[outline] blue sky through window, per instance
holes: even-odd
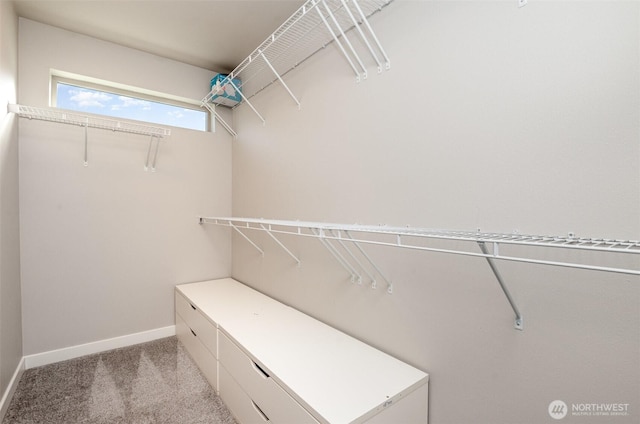
[[[148,122],[163,125],[167,125],[203,131],[207,128],[207,112],[121,95],[98,90],[74,86],[57,82],[57,107],[72,110]]]

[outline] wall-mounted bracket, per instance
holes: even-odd
[[[493,243],[493,255],[490,254],[485,244],[483,241],[479,241],[478,244],[488,263],[500,286],[515,314],[515,321],[514,328],[518,330],[523,330],[523,318],[505,283],[497,268],[492,257],[493,256],[497,257],[499,255],[498,248],[498,243]]]
[[[390,60],[387,54],[368,21],[366,15],[360,5],[359,0],[351,0],[356,8],[361,18],[362,22],[365,26],[380,52],[383,56],[385,61],[385,69],[388,70],[391,68]],[[375,56],[375,55],[372,51],[372,55]]]
[[[283,243],[272,234],[271,229],[262,224],[260,224],[260,226],[277,244],[291,257],[295,260],[298,266],[300,265],[300,261]]]
[[[354,26],[360,36],[361,40],[363,41],[377,65],[378,73],[382,73],[382,66],[378,57],[371,45],[368,39],[365,35],[361,28],[359,23],[354,16],[352,12],[345,1],[346,0],[340,0],[342,4],[343,10],[346,11]]]
[[[156,168],[158,153],[160,145],[160,139],[152,135],[150,138],[150,140],[145,163],[144,170],[147,171],[151,168],[151,172],[155,172]],[[152,150],[153,152],[153,158],[151,159]],[[153,148],[154,144],[155,139],[155,149]]]
[[[87,167],[88,165],[88,118],[87,118],[84,124],[84,166]]]
[[[344,242],[340,237],[336,237],[332,230],[329,230],[329,234],[337,240],[343,250],[347,252],[352,261],[354,261],[359,268],[368,276],[371,282],[371,287],[375,289],[377,285],[375,277],[362,263],[358,258]],[[363,283],[360,279],[359,284]]]
[[[352,244],[356,247],[360,254],[383,280],[387,283],[387,293],[393,294],[393,285],[380,270],[380,269],[360,245],[347,231],[342,229],[320,228],[311,228],[312,232],[321,242],[334,257],[352,276],[351,281],[362,285],[362,278],[361,273],[355,268],[358,268],[367,275],[371,283],[371,289],[377,289],[377,282],[375,274],[371,272],[358,256],[349,248],[348,244]],[[346,258],[330,241],[335,241],[347,254],[350,259]],[[299,230],[298,235],[304,235]],[[342,236],[343,232],[346,238]]]
[[[323,0],[318,1],[314,0],[311,0],[313,5],[317,5],[316,9],[327,30],[351,67],[356,75],[356,81],[361,82],[361,75],[352,60],[350,55],[348,54],[340,40],[325,17],[323,12],[318,5],[322,4],[343,37],[343,39],[347,44],[364,71],[364,78],[366,78],[366,69],[357,55],[351,44],[344,34],[344,32],[336,20],[331,11]]]
[[[235,230],[238,233],[248,242],[257,250],[259,251],[262,256],[264,256],[264,251],[246,235],[235,225],[229,222],[229,226]]]
[[[241,97],[244,101],[249,106],[262,122],[263,125],[265,125],[266,121],[253,105],[251,104],[243,93],[241,89],[233,82],[233,78],[227,78],[228,83],[230,83],[236,91]]]
[[[367,260],[375,270],[383,279],[387,285],[387,292],[391,295],[393,292],[393,285],[391,281],[384,275],[376,264],[369,256],[360,245],[359,242],[354,239],[351,235],[348,230],[344,230],[345,234],[348,238],[357,248],[360,252]],[[375,278],[374,281],[375,284]]]
[[[278,72],[276,70],[270,62],[265,55],[262,50],[259,50],[259,53],[262,58],[267,65],[274,74],[281,84],[285,89],[297,105],[299,110],[301,107],[301,105],[299,101],[293,93],[285,83]]]
[[[223,126],[225,130],[231,134],[233,138],[237,138],[237,134],[229,124],[216,112],[214,104],[207,102],[203,102],[202,105],[204,107],[214,116],[214,125],[216,119]],[[215,128],[214,126],[213,132],[215,132]]]
[[[341,266],[350,273],[351,277],[351,282],[361,284],[362,278],[358,271],[354,268],[332,244],[325,238],[324,230],[321,228],[311,228],[312,233],[318,238],[321,243],[332,255]]]

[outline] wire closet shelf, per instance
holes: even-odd
[[[126,121],[111,119],[93,115],[81,114],[62,109],[52,108],[45,108],[14,104],[8,104],[8,112],[16,113],[19,117],[77,126],[84,128],[84,165],[88,166],[88,128],[94,128],[116,132],[120,132],[141,135],[150,137],[149,145],[144,169],[155,171],[159,148],[160,140],[170,136],[171,132],[169,129]]]
[[[62,109],[52,108],[44,108],[13,104],[9,104],[8,110],[22,117],[33,119],[60,123],[85,127],[109,130],[116,132],[122,132],[150,136],[161,138],[167,137],[171,134],[169,129],[130,122],[105,118],[97,116],[76,113]]]
[[[480,257],[488,257],[496,259],[530,263],[636,275],[640,275],[640,269],[610,267],[584,263],[546,260],[523,256],[510,256],[501,254],[499,244],[594,251],[640,255],[640,241],[551,236],[496,233],[426,229],[422,228],[340,224],[312,222],[222,217],[200,217],[200,223],[211,224],[294,235],[404,248]],[[447,240],[488,244],[493,247],[492,251],[485,253],[460,248],[454,249],[431,247],[415,243],[417,239]],[[375,234],[391,236],[388,241],[367,237]]]
[[[523,319],[497,267],[496,260],[555,266],[640,276],[640,241],[626,240],[584,238],[572,236],[550,236],[480,232],[476,231],[457,231],[434,229],[346,224],[226,217],[199,217],[199,223],[230,227],[237,232],[263,255],[263,250],[246,234],[246,230],[264,231],[299,264],[299,259],[274,235],[283,234],[316,238],[352,276],[352,280],[361,281],[361,273],[367,274],[375,288],[377,275],[387,283],[389,293],[393,293],[393,285],[371,258],[360,245],[375,245],[484,258],[488,263],[515,314],[515,329],[523,330]],[[601,255],[569,255],[567,251],[582,252],[597,252],[618,257],[636,255],[637,260],[625,261],[623,266],[602,265]],[[539,253],[546,249],[565,250],[565,254],[558,260],[545,259],[548,255]],[[355,255],[346,245],[357,246]],[[373,271],[367,271],[364,264],[368,263]],[[632,266],[625,265],[632,262]]]
[[[246,102],[264,124],[264,119],[248,100],[278,80],[299,107],[300,102],[281,78],[317,52],[332,43],[336,45],[353,71],[357,82],[367,78],[367,65],[376,65],[378,73],[390,68],[390,60],[368,21],[370,17],[390,4],[394,0],[307,0],[303,5],[218,84],[214,85],[211,90],[202,100],[203,106],[212,111],[218,120],[235,136],[235,132],[215,113],[212,103],[218,103],[216,97],[224,92],[225,86],[230,85],[240,94],[242,100],[235,107]]]

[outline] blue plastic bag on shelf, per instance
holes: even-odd
[[[221,90],[217,93],[213,95],[211,101],[214,103],[232,107],[242,101],[242,97],[240,93],[241,87],[241,81],[236,78],[232,78],[231,83],[227,80],[225,81],[227,74],[216,74],[211,81],[210,89],[213,89],[218,83],[221,84]]]

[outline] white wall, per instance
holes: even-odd
[[[89,167],[83,167],[83,128],[22,119],[20,123],[20,202],[24,344],[24,354],[28,355],[173,325],[173,286],[178,283],[228,276],[230,272],[229,235],[213,238],[209,229],[198,225],[197,216],[203,214],[229,214],[231,205],[231,138],[222,130],[214,134],[176,128],[160,148],[157,173],[143,171],[149,139],[141,136],[89,129]],[[50,68],[197,100],[206,93],[212,72],[20,18],[19,35],[20,72],[19,103],[33,106],[48,106]]]
[[[233,215],[238,216],[350,223],[408,225],[418,227],[566,235],[574,231],[578,236],[640,239],[640,6],[637,2],[532,2],[519,10],[515,2],[433,2],[397,1],[371,20],[392,61],[392,69],[356,85],[350,69],[333,45],[317,55],[284,78],[303,104],[300,112],[277,83],[253,99],[267,121],[264,127],[246,105],[235,110],[239,138],[233,146]],[[629,417],[567,417],[563,422],[597,422],[636,423],[640,418],[640,331],[640,282],[638,277],[513,263],[499,263],[500,270],[525,318],[524,332],[513,330],[513,314],[487,264],[479,259],[369,247],[368,252],[395,284],[395,294],[350,284],[347,275],[317,241],[285,237],[281,240],[303,260],[300,268],[268,238],[252,234],[266,251],[264,257],[238,236],[233,237],[233,277],[238,279],[409,362],[430,373],[430,424],[555,423],[546,410],[555,398],[571,403],[629,403]],[[544,258],[580,260],[588,255],[545,251]],[[638,258],[624,258],[621,265],[640,269]],[[617,262],[595,257],[612,266]]]
[[[22,357],[22,338],[21,315],[19,218],[18,187],[18,124],[14,116],[6,111],[6,103],[15,103],[17,90],[18,52],[18,20],[12,4],[8,2],[0,2],[0,400],[4,395]],[[0,411],[0,420],[3,415]]]

